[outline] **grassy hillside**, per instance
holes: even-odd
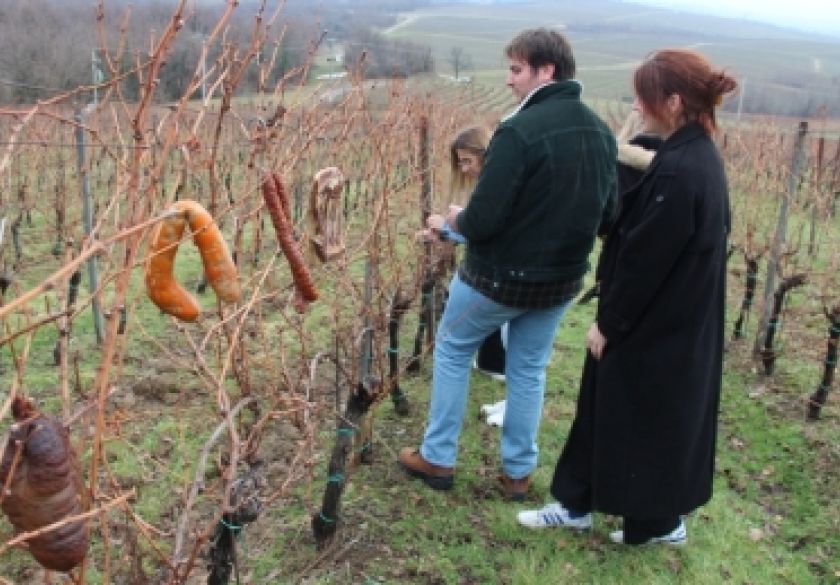
[[[632,94],[629,79],[634,66],[650,51],[664,47],[694,48],[709,56],[715,64],[726,67],[740,78],[748,78],[745,107],[767,101],[766,93],[778,92],[779,108],[784,101],[790,109],[794,103],[821,103],[840,111],[840,42],[765,25],[730,19],[684,13],[613,1],[596,0],[584,3],[566,1],[511,4],[461,4],[433,7],[401,14],[397,24],[385,30],[386,35],[431,45],[439,73],[451,73],[450,55],[453,47],[462,47],[472,60],[473,70],[465,73],[490,82],[502,82],[505,65],[503,51],[505,44],[517,31],[527,27],[550,26],[563,30],[573,44],[579,73],[590,97],[627,98]],[[777,113],[792,113],[781,108]]]

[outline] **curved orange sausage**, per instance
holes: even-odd
[[[200,313],[200,305],[174,278],[175,256],[185,228],[188,224],[195,244],[199,250],[207,280],[221,300],[225,302],[237,302],[241,294],[237,271],[223,237],[209,213],[197,201],[183,200],[175,203],[171,208],[177,214],[160,222],[153,233],[149,249],[149,258],[145,271],[145,282],[148,296],[161,310],[183,321],[195,321]]]

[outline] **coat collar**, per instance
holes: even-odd
[[[707,136],[705,129],[697,122],[689,122],[675,131],[668,139],[664,141],[658,149],[645,174],[650,173],[659,163],[665,152],[676,149],[687,143]]]
[[[660,147],[660,151],[672,149],[680,146],[690,141],[701,137],[706,136],[706,132],[698,122],[689,122],[674,132]]]
[[[527,96],[522,101],[515,109],[504,117],[502,121],[510,119],[521,111],[545,100],[552,96],[558,96],[562,99],[579,99],[582,92],[582,84],[577,80],[572,79],[556,82],[550,82],[535,89]]]
[[[568,99],[579,99],[582,92],[582,86],[579,81],[573,79],[550,83],[537,89],[528,99],[524,100],[520,109],[524,109],[538,103],[544,101],[550,97],[555,96]]]

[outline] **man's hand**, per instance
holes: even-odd
[[[604,349],[607,343],[607,339],[603,335],[598,327],[597,322],[594,322],[589,329],[586,336],[586,343],[589,350],[596,359],[600,360],[603,354]]]
[[[449,211],[446,218],[446,222],[448,225],[450,230],[457,233],[461,233],[457,224],[457,217],[459,213],[463,210],[463,207],[455,205],[449,205]]]
[[[440,214],[430,214],[427,218],[425,228],[415,233],[415,241],[423,243],[436,241],[441,239],[441,231],[445,224],[445,218]]]
[[[426,227],[415,234],[415,241],[423,243],[436,241],[446,239],[442,233],[442,232],[446,226],[446,218],[440,214],[430,214],[426,220]]]

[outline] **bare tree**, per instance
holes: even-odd
[[[463,47],[455,46],[450,49],[449,63],[453,66],[454,76],[456,80],[460,79],[460,75],[463,70],[468,69],[472,67],[472,61],[470,55],[464,51]]]

